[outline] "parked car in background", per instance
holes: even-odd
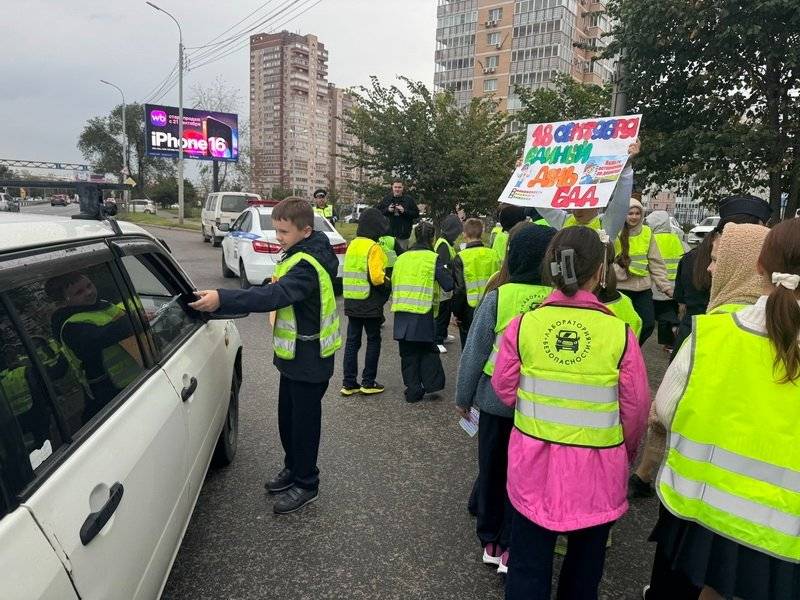
[[[215,192],[208,195],[201,212],[201,230],[204,242],[211,242],[216,248],[220,245],[225,234],[233,222],[248,205],[248,201],[255,200],[260,200],[260,196],[256,194],[240,192]],[[220,226],[228,226],[221,230]]]
[[[706,235],[714,230],[720,221],[720,216],[712,216],[704,219],[701,223],[690,230],[686,240],[689,245],[694,246],[699,245],[703,240]]]
[[[9,194],[4,192],[0,192],[0,211],[9,212],[19,212],[20,208],[20,201],[18,198],[14,198]]]
[[[50,197],[50,206],[68,206],[68,201],[67,196],[64,194],[55,194]]]
[[[344,217],[344,223],[358,223],[360,219],[361,213],[370,206],[366,204],[353,204],[352,212]]]
[[[121,234],[116,234],[109,223],[21,213],[17,215],[0,214],[0,329],[3,333],[3,351],[0,355],[0,535],[0,597],[11,599],[154,599],[160,596],[211,462],[223,466],[233,461],[237,447],[239,390],[242,373],[242,343],[235,324],[227,318],[202,316],[188,306],[195,287],[162,244],[138,226],[120,221]],[[93,305],[73,301],[76,288],[96,299]]]
[[[128,212],[139,212],[153,215],[157,214],[157,208],[156,204],[152,201],[148,199],[134,199],[129,202],[128,207]]]
[[[283,258],[283,253],[277,239],[271,217],[274,201],[251,201],[251,203],[232,224],[229,231],[222,241],[222,273],[224,277],[238,277],[243,288],[261,284],[273,276],[276,264]],[[342,266],[347,247],[347,242],[326,218],[314,215],[314,230],[324,233],[328,238],[339,261],[338,276],[334,284],[336,290],[341,289]]]

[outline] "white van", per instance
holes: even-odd
[[[208,195],[201,214],[201,229],[204,242],[212,241],[214,247],[218,247],[231,224],[248,205],[249,200],[260,200],[260,196],[256,194],[240,192],[216,192]]]

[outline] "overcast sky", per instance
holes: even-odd
[[[106,78],[123,89],[128,101],[142,101],[167,75],[177,59],[177,27],[167,16],[154,10],[142,0],[26,0],[7,7],[0,89],[0,158],[76,162],[85,162],[75,144],[84,124],[90,117],[107,114],[120,100],[119,92],[98,82]],[[324,0],[281,28],[302,34],[315,33],[329,51],[329,81],[343,87],[368,83],[371,74],[387,82],[402,74],[432,84],[434,62],[436,0]],[[186,47],[203,45],[253,11],[264,6],[255,16],[266,17],[291,1],[296,6],[257,30],[266,32],[317,0],[155,0],[156,4],[171,12],[181,23]],[[240,51],[211,64],[188,72],[184,80],[185,103],[192,85],[211,82],[218,76],[240,91],[241,113],[249,112],[249,53],[247,44]],[[163,98],[160,103],[177,105],[177,87]],[[252,18],[225,35],[223,39],[255,22]]]

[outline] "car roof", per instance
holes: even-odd
[[[109,222],[93,220],[78,220],[59,216],[24,213],[12,213],[0,212],[0,253],[28,248],[82,240],[100,239],[114,236],[115,234]],[[124,234],[139,234],[155,239],[150,233],[135,224],[119,221],[120,228]]]

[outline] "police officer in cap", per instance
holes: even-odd
[[[327,219],[333,223],[335,223],[336,219],[333,212],[333,207],[327,204],[327,198],[328,192],[324,189],[320,188],[315,190],[313,195],[314,199],[314,213]]]

